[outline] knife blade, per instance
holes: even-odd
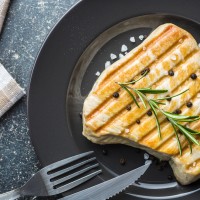
[[[104,200],[108,199],[121,192],[125,189],[132,184],[142,176],[148,168],[150,166],[151,162],[148,163],[138,168],[124,174],[116,177],[112,179],[99,184],[89,188],[76,193],[65,197],[59,200]]]

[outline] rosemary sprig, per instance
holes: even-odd
[[[200,118],[199,116],[188,116],[176,114],[166,111],[160,108],[160,105],[164,105],[166,104],[161,101],[174,98],[188,91],[188,89],[181,92],[177,94],[172,96],[154,99],[150,99],[145,95],[148,94],[162,94],[168,92],[168,90],[157,89],[145,88],[136,89],[129,86],[128,85],[133,83],[133,80],[132,82],[122,83],[118,83],[131,97],[138,107],[140,108],[139,104],[135,95],[137,95],[141,101],[144,107],[147,108],[147,103],[151,109],[156,121],[157,129],[158,127],[158,132],[160,139],[162,138],[160,125],[159,120],[157,114],[158,111],[162,113],[168,120],[171,124],[174,130],[174,133],[176,137],[180,154],[181,156],[182,154],[182,148],[178,132],[184,135],[189,145],[191,153],[192,153],[192,144],[200,145],[199,141],[195,138],[195,135],[199,135],[200,133],[200,132],[191,129],[180,123],[185,122],[185,123],[192,122],[199,120]],[[134,83],[142,79],[146,74],[145,74],[135,81],[134,82]]]

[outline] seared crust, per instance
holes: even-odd
[[[165,24],[160,26],[140,45],[131,51],[124,57],[113,64],[103,72],[96,82],[84,103],[83,110],[83,135],[94,143],[103,144],[120,143],[144,149],[150,153],[158,157],[166,160],[170,159],[170,163],[179,182],[185,185],[191,183],[200,177],[200,147],[194,146],[194,150],[193,154],[188,154],[189,150],[186,142],[183,136],[180,137],[182,145],[184,148],[183,155],[179,157],[179,152],[176,139],[172,127],[166,119],[159,113],[159,120],[161,124],[162,140],[159,139],[154,116],[150,117],[146,115],[147,110],[142,106],[139,108],[133,103],[131,97],[124,91],[120,87],[116,82],[127,82],[140,76],[142,70],[147,67],[151,70],[145,77],[132,86],[137,88],[150,87],[157,89],[168,89],[168,93],[163,94],[163,96],[175,94],[189,88],[188,92],[182,95],[172,99],[173,100],[162,107],[166,110],[173,111],[177,109],[181,109],[183,114],[188,115],[199,115],[200,111],[200,50],[194,38],[186,31],[172,24]],[[189,126],[200,131],[200,122],[195,122]],[[185,103],[191,100],[193,104],[192,108],[188,108]],[[193,80],[189,77],[193,73],[197,73],[197,79]],[[114,92],[119,92],[119,98],[116,99],[112,97]],[[168,72],[172,68],[174,72],[174,76],[169,76]],[[126,105],[131,105],[131,110],[127,112]],[[138,118],[142,122],[139,126],[136,122]],[[156,97],[156,95],[149,95],[149,97]]]

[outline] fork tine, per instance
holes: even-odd
[[[91,179],[102,172],[102,170],[98,170],[98,171],[92,173],[88,175],[76,180],[61,187],[55,189],[57,194],[59,194],[69,190],[87,181]]]
[[[55,181],[53,181],[53,185],[55,186],[64,182],[71,179],[84,173],[90,170],[99,166],[98,162],[97,164],[95,164],[86,168],[83,169],[79,171],[67,176]]]
[[[92,158],[91,158],[87,160],[83,161],[72,166],[65,169],[59,171],[52,174],[49,174],[50,179],[51,179],[66,173],[77,168],[82,166],[86,164],[95,160],[97,159],[94,157]]]
[[[93,153],[93,151],[91,151],[89,152],[84,153],[77,155],[76,155],[72,157],[64,159],[55,163],[49,165],[42,169],[48,172],[55,169],[67,164],[68,164],[79,159],[80,159]]]

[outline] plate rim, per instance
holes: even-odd
[[[30,126],[30,120],[29,116],[30,110],[30,96],[32,80],[37,63],[39,57],[45,45],[48,40],[50,35],[54,32],[55,29],[64,19],[68,15],[78,6],[82,3],[88,0],[82,1],[84,0],[81,0],[77,2],[60,18],[58,20],[49,32],[45,38],[41,46],[40,45],[40,50],[39,50],[37,55],[35,59],[34,66],[31,71],[30,76],[30,81],[27,88],[28,88],[27,91],[28,89],[27,96],[27,107],[28,123],[29,128]],[[30,128],[29,132],[31,137],[31,143],[32,141],[32,132]],[[38,153],[36,150],[36,154],[38,157]],[[34,148],[35,150],[35,146],[32,142]],[[197,23],[200,23],[200,22],[197,21]],[[191,20],[195,21],[194,19]],[[39,161],[41,161],[40,158]],[[179,14],[178,16],[180,16]]]

